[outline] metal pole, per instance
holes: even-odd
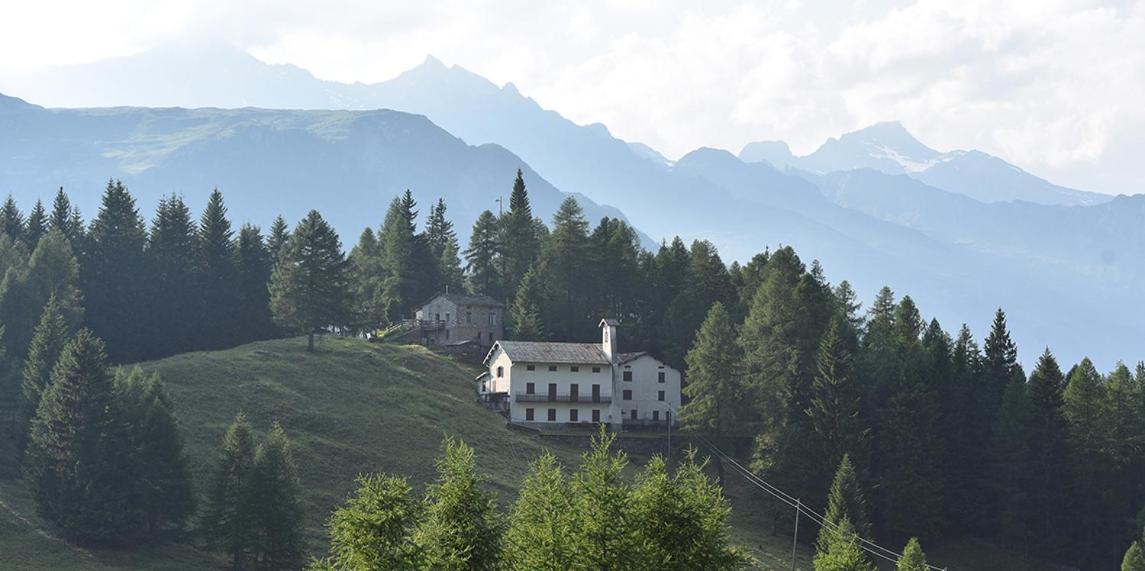
[[[801,508],[801,501],[797,498],[796,514],[793,539],[792,554],[792,562],[791,567],[792,571],[796,570],[797,545],[799,524]]]

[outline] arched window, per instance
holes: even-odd
[[[498,366],[497,369],[496,374],[497,378],[502,378],[504,370],[502,366]]]

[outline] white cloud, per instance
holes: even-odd
[[[0,72],[87,61],[137,51],[168,40],[219,39],[243,45],[265,61],[294,63],[330,80],[376,81],[392,77],[432,54],[503,83],[511,80],[527,95],[581,123],[604,122],[619,137],[646,142],[674,157],[703,144],[736,150],[749,140],[786,139],[798,153],[813,150],[824,138],[880,120],[899,119],[924,141],[940,149],[980,147],[1061,183],[1102,190],[1139,191],[1144,176],[1133,156],[1138,153],[1145,116],[1140,99],[1145,90],[1145,0],[1112,4],[1086,0],[934,0],[920,1],[870,0],[856,3],[725,0],[706,2],[631,0],[595,0],[584,3],[543,3],[524,0],[446,0],[431,3],[293,0],[108,0],[98,3],[52,1],[6,6],[0,25]]]

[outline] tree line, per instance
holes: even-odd
[[[844,457],[854,463],[855,476],[871,492],[870,533],[894,542],[911,536],[972,535],[1021,551],[1085,567],[1109,567],[1140,532],[1145,494],[1145,363],[1133,371],[1121,363],[1104,376],[1086,359],[1064,371],[1047,348],[1029,375],[1023,372],[1001,308],[981,349],[965,324],[952,336],[935,320],[926,321],[909,295],[898,299],[885,287],[864,313],[846,281],[831,288],[817,263],[808,269],[790,247],[756,256],[733,280],[739,294],[711,306],[688,355],[684,405],[680,420],[688,427],[736,442],[756,473],[813,506],[824,506],[831,476]]]

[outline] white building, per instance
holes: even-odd
[[[578,343],[496,341],[483,362],[489,369],[477,378],[479,400],[496,405],[507,412],[510,422],[522,424],[554,424],[607,423],[613,427],[675,424],[681,397],[681,373],[646,353],[620,353],[617,347],[616,320],[605,319],[600,322],[602,340],[600,344]]]

